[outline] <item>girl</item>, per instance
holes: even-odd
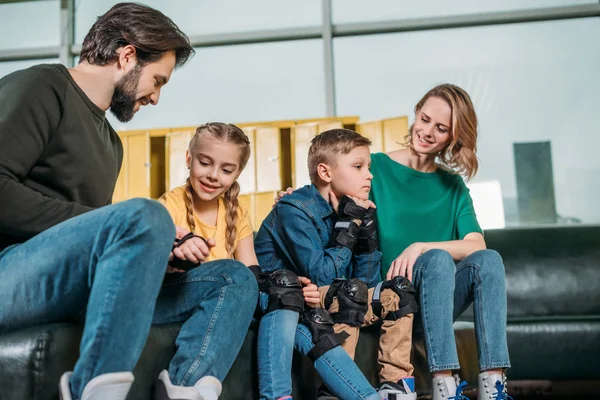
[[[250,143],[243,131],[233,124],[209,123],[199,127],[190,142],[185,156],[190,175],[185,184],[163,195],[159,200],[168,210],[176,226],[178,242],[172,251],[171,260],[179,259],[202,265],[186,272],[170,266],[163,289],[173,301],[164,307],[179,307],[180,317],[187,319],[177,338],[177,352],[167,371],[162,371],[157,384],[157,398],[161,400],[174,399],[216,399],[220,393],[219,381],[207,390],[207,378],[199,382],[200,376],[211,375],[220,380],[224,379],[236,357],[246,335],[257,301],[257,287],[255,277],[246,266],[257,264],[253,246],[253,232],[247,210],[238,204],[239,185],[236,181],[250,157]],[[155,323],[174,322],[166,319]],[[198,381],[194,388],[188,386]]]
[[[465,383],[459,385],[457,376],[453,377],[450,372],[459,366],[452,322],[473,302],[475,326],[480,367],[478,399],[506,399],[504,369],[510,367],[506,331],[507,309],[503,262],[499,254],[492,250],[487,250],[482,231],[477,221],[470,196],[461,176],[471,179],[477,171],[478,163],[476,156],[477,117],[469,95],[456,85],[444,84],[431,89],[415,106],[415,120],[406,138],[407,148],[386,154],[373,154],[371,169],[373,176],[371,196],[377,207],[377,216],[384,271],[387,279],[400,275],[411,279],[418,293],[430,370],[433,375],[433,400],[460,397]]]

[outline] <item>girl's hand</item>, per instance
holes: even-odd
[[[406,277],[412,282],[413,267],[417,259],[425,250],[424,243],[417,242],[408,247],[393,261],[386,275],[386,280],[392,279],[396,276],[402,276]]]
[[[311,282],[309,278],[303,277],[299,277],[300,282],[304,286],[303,293],[305,301],[309,307],[318,307],[320,304],[320,297],[317,286]]]
[[[210,252],[210,249],[216,245],[215,239],[208,239],[206,242],[200,238],[194,237],[187,240],[180,246],[173,249],[168,260],[171,261],[175,257],[197,263],[205,261]],[[176,227],[176,238],[179,239],[189,234],[189,231],[184,228]]]

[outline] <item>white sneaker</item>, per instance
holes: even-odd
[[[467,400],[469,399],[462,394],[463,389],[466,387],[467,383],[466,381],[460,382],[458,375],[454,375],[449,377],[434,377],[432,385],[432,400]]]
[[[478,400],[512,400],[512,397],[507,394],[506,377],[504,374],[490,374],[487,372],[481,372],[478,377]]]
[[[82,395],[81,400],[103,400],[107,399],[116,400],[125,400],[134,380],[134,375],[130,372],[106,373],[98,376],[89,381],[84,388]],[[69,382],[73,372],[65,372],[60,379],[59,388],[60,400],[73,400],[70,388]]]
[[[168,371],[164,370],[160,373],[156,386],[155,400],[217,400],[220,395],[222,390],[222,386],[220,381],[214,377],[210,376],[206,376],[202,378],[192,387],[176,386],[171,383]]]

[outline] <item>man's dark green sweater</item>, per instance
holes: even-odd
[[[40,65],[13,73],[0,80],[0,250],[11,244],[22,242],[45,230],[70,218],[110,203],[122,160],[122,146],[118,136],[106,119],[105,112],[96,106],[77,85],[66,68],[58,65]]]

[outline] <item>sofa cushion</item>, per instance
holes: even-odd
[[[600,226],[568,226],[566,227],[505,229],[485,231],[487,247],[498,251],[503,258],[506,269],[506,280],[508,307],[508,319],[524,317],[573,316],[600,316],[600,292],[597,287],[600,280]]]

